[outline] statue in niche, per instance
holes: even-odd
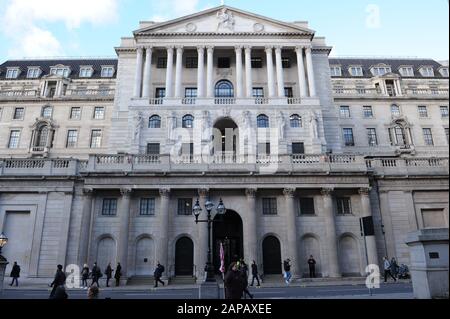
[[[175,134],[177,126],[177,121],[175,112],[172,112],[170,116],[167,119],[168,139],[171,141],[176,141]]]
[[[316,112],[315,111],[311,111],[311,117],[310,124],[311,134],[313,138],[319,138],[319,119]]]
[[[279,134],[279,138],[283,140],[285,138],[286,120],[282,112],[280,112],[278,118],[278,124]]]
[[[234,13],[229,12],[226,8],[223,8],[222,10],[217,13],[217,17],[220,21],[218,24],[217,30],[221,29],[222,28],[228,29],[232,31],[234,31],[235,21],[233,14]]]
[[[209,111],[203,111],[202,131],[202,140],[205,141],[210,141],[211,139],[212,134],[211,129],[212,127],[211,122],[210,115]]]
[[[139,138],[143,125],[144,120],[143,113],[141,112],[137,112],[134,119],[134,141],[137,141]]]

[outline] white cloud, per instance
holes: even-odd
[[[154,6],[154,14],[151,18],[151,20],[157,22],[166,21],[170,19],[181,17],[201,11],[199,7],[200,0],[166,0],[157,2]],[[208,5],[208,9],[212,6]]]
[[[63,50],[59,41],[55,38],[51,32],[32,26],[27,32],[8,52],[9,56],[14,57],[19,57],[23,56],[32,57],[57,56],[63,55]]]

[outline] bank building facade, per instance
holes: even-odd
[[[103,270],[109,262],[122,264],[125,280],[139,282],[151,277],[157,260],[163,264],[172,283],[203,281],[207,255],[207,224],[196,224],[191,210],[198,200],[206,216],[205,202],[209,199],[216,205],[222,200],[227,212],[219,216],[213,211],[212,247],[214,264],[218,270],[220,242],[224,244],[227,263],[240,256],[250,263],[255,259],[265,279],[280,278],[283,260],[290,258],[295,279],[304,278],[308,272],[307,258],[312,254],[317,262],[317,272],[322,278],[364,277],[366,264],[380,264],[383,256],[396,257],[400,263],[410,264],[409,253],[405,241],[408,232],[423,228],[448,227],[448,145],[449,141],[448,100],[448,64],[426,59],[330,58],[332,48],[304,22],[282,22],[226,6],[222,6],[163,23],[145,22],[116,48],[117,59],[33,60],[10,60],[0,65],[0,230],[10,239],[2,254],[11,262],[16,261],[21,265],[23,277],[30,281],[44,281],[53,276],[57,264],[98,264]],[[362,217],[372,217],[375,230],[363,239],[359,222]]]

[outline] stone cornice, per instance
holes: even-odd
[[[251,37],[259,37],[257,38],[266,37],[298,37],[311,38],[315,34],[304,32],[282,32],[272,33],[264,32],[260,33],[248,32],[228,32],[224,33],[212,32],[195,32],[191,33],[187,32],[171,32],[149,33],[144,33],[136,33],[134,37],[139,38],[165,37],[177,37],[181,36],[186,37],[196,37],[194,38],[203,37]]]

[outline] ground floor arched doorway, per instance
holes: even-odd
[[[265,275],[273,275],[282,274],[281,246],[279,240],[274,236],[267,236],[263,242],[263,267]]]
[[[176,242],[175,253],[175,276],[192,276],[194,268],[194,245],[191,239],[187,237],[182,237]]]
[[[225,266],[227,271],[229,265],[233,262],[238,260],[244,256],[243,243],[243,223],[239,214],[231,210],[227,210],[226,214],[222,216],[216,216],[215,221],[217,221],[213,226],[213,262],[216,273],[220,273],[220,243],[223,243],[224,247]]]

